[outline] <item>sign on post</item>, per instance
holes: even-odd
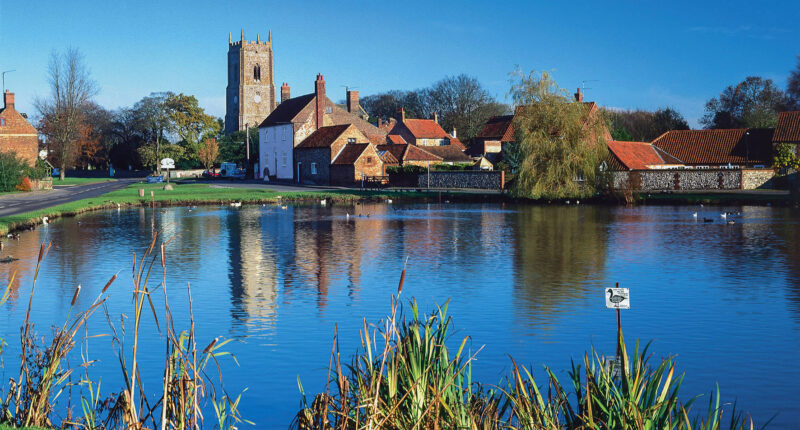
[[[606,307],[610,309],[630,309],[629,288],[607,288],[605,291],[605,297]]]
[[[160,161],[161,163],[161,168],[164,169],[174,169],[175,167],[175,163],[173,159],[169,158],[165,158]]]

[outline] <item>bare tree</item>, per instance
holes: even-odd
[[[51,156],[60,170],[60,179],[64,180],[66,167],[72,163],[78,155],[77,142],[86,111],[92,98],[98,91],[95,81],[91,79],[89,70],[84,63],[84,57],[77,48],[71,48],[62,53],[52,52],[48,68],[48,78],[51,94],[45,98],[36,100],[35,105],[41,117],[43,134],[47,137],[47,143],[51,152]]]

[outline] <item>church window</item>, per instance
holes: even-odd
[[[253,71],[253,79],[256,81],[260,81],[261,77],[261,72],[260,65],[255,65]]]

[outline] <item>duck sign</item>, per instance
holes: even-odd
[[[608,288],[604,290],[605,296],[606,307],[610,309],[630,309],[629,290],[628,288]]]

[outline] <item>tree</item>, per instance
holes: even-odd
[[[604,122],[599,111],[591,110],[583,103],[574,102],[567,91],[558,87],[547,72],[524,74],[517,72],[512,81],[511,94],[516,106],[520,107],[516,120],[516,140],[523,160],[520,166],[514,193],[520,196],[532,198],[564,198],[591,195],[595,189],[595,179],[601,162],[607,155],[607,147],[604,141]]]
[[[160,173],[160,165],[159,161],[162,157],[161,151],[162,145],[166,140],[165,135],[170,132],[172,124],[169,110],[166,103],[168,97],[174,95],[170,92],[162,92],[158,93],[152,93],[135,104],[133,108],[136,120],[144,135],[144,141],[153,145],[152,152],[154,157],[140,157],[145,167],[153,167]],[[148,159],[148,163],[143,162]]]
[[[428,92],[430,109],[438,114],[443,128],[448,132],[455,127],[463,140],[468,141],[475,137],[486,122],[493,116],[503,114],[508,110],[506,106],[499,103],[484,89],[476,78],[463,74],[457,76],[447,77],[435,83]]]
[[[777,168],[783,168],[800,169],[800,162],[795,151],[795,145],[784,143],[776,145],[774,161],[773,165]]]
[[[759,77],[750,76],[737,85],[727,87],[718,98],[713,98],[708,101],[705,108],[706,112],[700,121],[707,129],[732,128],[750,128],[773,127],[777,124],[777,114],[787,107],[788,101],[785,93],[774,84],[772,80]]]
[[[51,55],[47,74],[50,87],[50,95],[45,98],[36,100],[35,105],[42,119],[40,126],[42,132],[46,137],[52,159],[60,169],[60,180],[64,180],[66,168],[76,159],[79,152],[76,148],[81,126],[83,122],[89,102],[98,92],[96,84],[91,78],[90,73],[84,62],[82,54],[76,49],[71,48],[61,54],[54,51]]]
[[[665,132],[672,130],[682,130],[689,129],[688,123],[682,115],[674,109],[669,107],[663,107],[653,112],[644,110],[614,110],[604,109],[603,113],[607,120],[608,127],[614,140],[629,141],[639,141],[650,142]]]
[[[220,130],[217,120],[212,116],[205,113],[204,109],[200,107],[197,99],[191,95],[186,95],[182,94],[170,94],[165,101],[171,123],[171,129],[178,135],[180,144],[184,147],[186,156],[196,161],[200,161],[196,157],[200,148],[200,141],[203,136],[215,136]]]
[[[203,143],[200,147],[198,153],[198,158],[203,164],[206,170],[210,170],[213,166],[214,162],[216,161],[219,154],[219,147],[217,143],[216,138],[206,138]]]
[[[795,69],[790,74],[787,85],[787,94],[789,97],[790,107],[791,109],[800,110],[800,54],[797,57],[797,65]]]
[[[661,108],[655,111],[653,115],[653,121],[655,130],[657,134],[653,138],[657,137],[667,131],[674,130],[689,130],[689,125],[685,118],[680,113],[674,109],[668,107],[666,108]]]

